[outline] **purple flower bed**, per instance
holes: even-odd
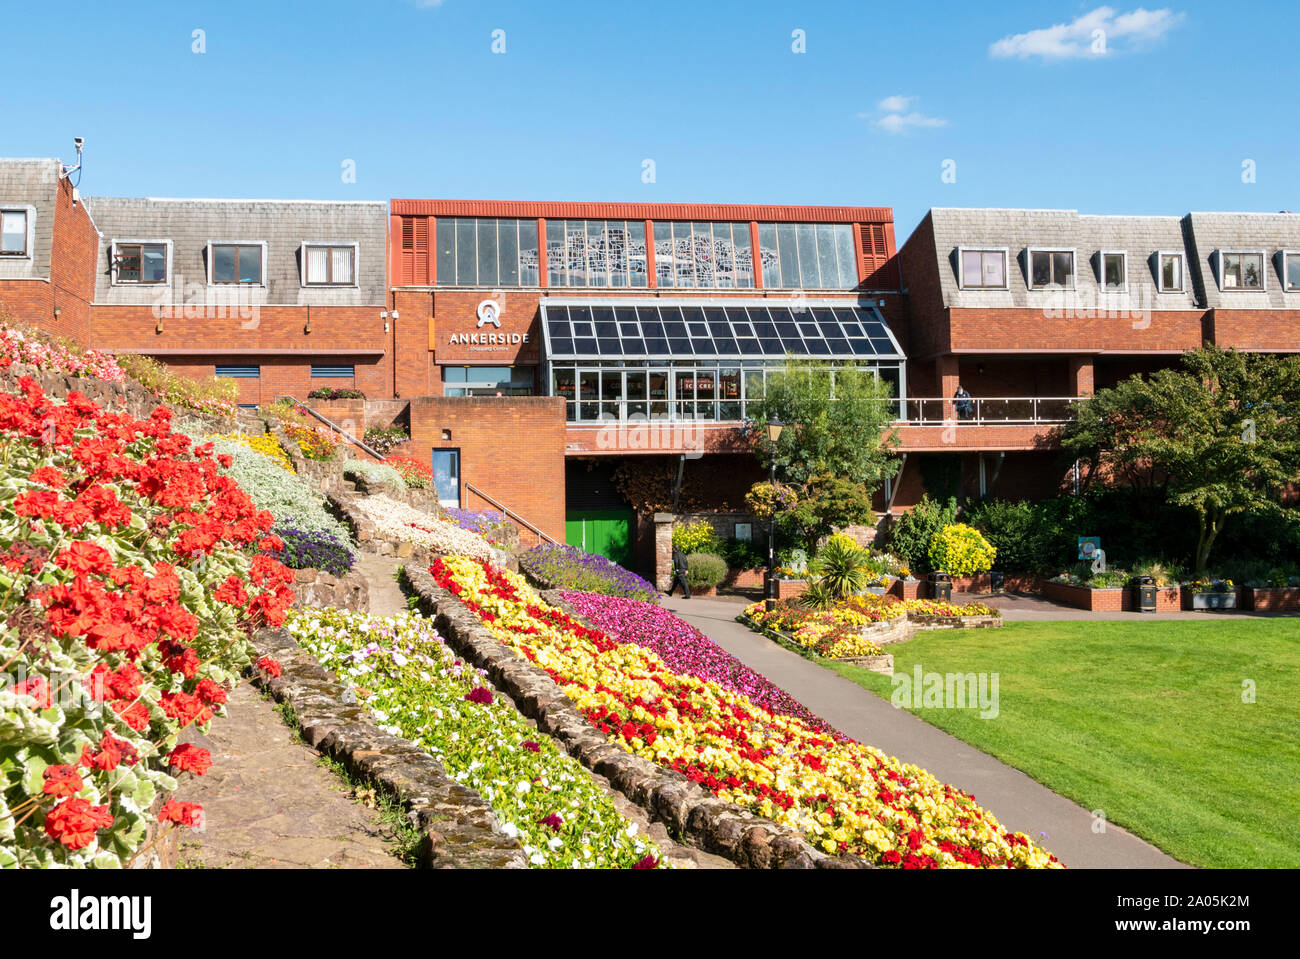
[[[489,540],[493,539],[493,534],[503,529],[507,522],[503,514],[495,511],[478,511],[456,508],[450,508],[445,510],[448,519],[460,527],[483,536]]]
[[[639,645],[654,651],[671,669],[717,683],[728,690],[747,696],[755,703],[777,714],[795,717],[843,740],[843,735],[760,674],[746,666],[699,631],[663,607],[639,601],[580,592],[564,592],[563,596],[591,625],[603,631],[616,641]]]
[[[518,559],[521,569],[560,588],[653,602],[657,600],[658,592],[650,582],[602,556],[584,551],[573,546],[557,544],[544,544],[521,554]]]

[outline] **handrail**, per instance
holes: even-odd
[[[505,516],[511,518],[537,535],[539,547],[544,541],[557,545],[562,545],[556,540],[495,499],[473,485],[465,482],[465,488],[502,511]]]
[[[329,427],[337,433],[345,440],[353,444],[380,462],[384,459],[383,455],[376,451],[332,421],[301,401],[290,395],[285,394],[277,397],[277,401],[286,399],[291,401],[295,406]]]

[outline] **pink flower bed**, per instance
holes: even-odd
[[[652,650],[673,670],[718,683],[723,688],[749,697],[752,701],[776,714],[792,716],[840,739],[845,737],[763,676],[746,666],[707,637],[663,607],[646,602],[583,592],[562,592],[562,596],[590,624],[620,642],[635,644]]]
[[[0,368],[7,367],[14,363],[30,364],[44,371],[56,371],[79,377],[92,377],[115,383],[124,380],[125,374],[113,356],[94,350],[88,350],[79,355],[58,344],[35,339],[14,328],[0,322]]]

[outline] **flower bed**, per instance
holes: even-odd
[[[268,433],[253,436],[240,432],[232,432],[224,435],[209,437],[215,444],[236,444],[244,447],[267,458],[286,472],[293,473],[294,469],[290,459],[274,436]]]
[[[810,726],[833,736],[840,736],[829,725],[760,674],[746,666],[699,631],[664,607],[632,599],[616,598],[586,592],[565,592],[561,595],[590,623],[621,643],[632,643],[654,651],[671,669],[716,683],[723,688],[748,697],[752,702],[775,713],[800,718]]]
[[[415,489],[429,489],[432,485],[433,474],[431,465],[410,455],[389,455],[382,461],[402,474],[408,488]]]
[[[529,726],[510,701],[486,686],[483,674],[454,657],[429,620],[410,612],[385,618],[337,610],[310,610],[291,613],[286,626],[297,641],[350,686],[382,727],[421,746],[456,779],[479,792],[492,807],[506,834],[519,838],[532,866],[558,868],[656,866],[660,851],[614,808],[613,803],[579,763]]]
[[[496,639],[547,671],[588,719],[612,743],[658,765],[677,770],[723,799],[798,830],[820,849],[856,855],[881,864],[920,868],[989,866],[1042,867],[1060,864],[1023,834],[1007,832],[967,794],[937,781],[928,773],[849,739],[837,741],[800,719],[771,712],[744,696],[692,675],[672,670],[654,651],[587,627],[542,601],[521,577],[462,556],[437,560],[429,570],[437,584],[459,598]]]
[[[881,651],[878,644],[862,635],[863,626],[904,615],[900,609],[897,614],[886,615],[887,606],[872,610],[865,603],[860,610],[846,605],[829,610],[821,611],[805,608],[792,601],[780,601],[768,612],[764,600],[746,606],[740,618],[758,631],[771,631],[789,639],[801,649],[829,659],[855,658],[879,655]]]
[[[333,459],[341,442],[324,431],[313,427],[296,424],[286,420],[281,423],[285,436],[296,444],[304,457],[311,460],[324,461]]]
[[[641,600],[647,602],[658,602],[658,592],[651,583],[601,555],[586,552],[570,545],[545,544],[530,549],[519,556],[520,569],[551,587]]]
[[[390,541],[407,543],[429,549],[438,554],[461,554],[487,560],[492,558],[492,550],[486,539],[409,505],[380,494],[355,500],[355,508],[374,525],[379,536]]]
[[[60,406],[24,377],[21,396],[0,394],[0,609],[0,668],[20,680],[0,693],[0,867],[118,866],[145,852],[148,834],[201,823],[201,808],[161,798],[175,787],[174,773],[183,769],[202,775],[212,763],[207,749],[177,743],[178,732],[190,725],[202,728],[223,711],[227,688],[253,659],[247,631],[263,623],[278,624],[292,598],[292,572],[252,550],[280,545],[267,534],[273,519],[219,471],[210,445],[191,451],[190,438],[169,432],[171,410],[160,406],[147,421],[105,410],[73,391]]]
[[[122,382],[127,376],[113,356],[96,350],[76,352],[52,340],[34,336],[0,321],[0,368],[6,368],[15,363],[33,365],[39,370],[64,373],[76,377],[92,377],[114,383]]]
[[[401,473],[390,465],[353,459],[343,462],[343,468],[345,475],[350,472],[357,474],[372,482],[389,484],[400,490],[406,489],[406,483]]]
[[[446,518],[461,528],[477,534],[496,546],[505,548],[511,537],[513,526],[502,513],[493,511],[479,511],[456,508],[445,509]]]

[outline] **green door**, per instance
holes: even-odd
[[[596,553],[624,566],[628,565],[632,558],[632,528],[633,514],[631,510],[569,510],[566,515],[566,543],[592,553]]]

